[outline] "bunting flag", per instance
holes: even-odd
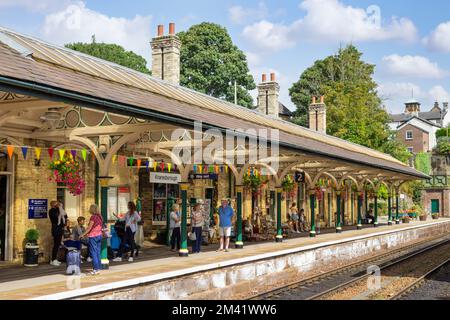
[[[124,156],[119,156],[119,164],[121,167],[125,167],[126,165],[126,157]]]
[[[36,147],[35,150],[35,155],[37,160],[39,161],[41,156],[41,148]]]
[[[218,174],[219,174],[219,166],[217,165],[215,165],[215,173]]]
[[[48,153],[51,160],[53,159],[54,150],[51,146],[49,149],[48,147]]]
[[[128,159],[128,163],[130,167],[133,166],[134,161],[134,157],[129,157]]]
[[[228,166],[226,164],[225,169],[225,173],[229,174],[228,173]]]
[[[165,163],[163,162],[161,162],[160,167],[161,171],[164,171],[165,167]]]
[[[10,160],[11,160],[13,155],[14,149],[15,148],[11,145],[8,145],[7,148],[7,152]]]
[[[193,172],[196,173],[197,173],[197,165],[193,165]]]
[[[115,164],[117,159],[117,155],[113,155],[112,160],[112,164],[114,165]]]
[[[86,161],[87,155],[87,150],[86,149],[82,149],[81,153],[82,153],[83,162],[84,161]]]
[[[26,160],[27,155],[28,151],[28,147],[24,146],[21,148],[24,160]]]
[[[75,150],[71,150],[71,154],[74,159],[75,159],[77,155],[77,151]]]
[[[65,153],[65,150],[64,149],[60,149],[59,152],[59,156],[61,161],[63,161]]]
[[[150,160],[147,160],[146,165],[146,169],[148,173],[149,171]]]
[[[157,161],[154,161],[153,164],[153,169],[156,173],[157,167]]]
[[[141,166],[141,162],[142,160],[141,159],[137,159],[137,167],[139,171]]]
[[[203,168],[202,167],[204,166],[200,165],[198,166],[199,168],[199,172],[202,173],[203,173]]]
[[[172,164],[170,163],[167,164],[168,171],[170,174],[171,170]]]

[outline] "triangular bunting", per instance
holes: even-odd
[[[146,163],[146,169],[148,173],[149,170],[150,160],[147,160]]]
[[[170,163],[167,164],[168,171],[170,174],[171,170],[172,164]]]
[[[154,161],[153,164],[153,168],[156,173],[157,167],[157,163],[158,165],[157,161]]]
[[[137,167],[139,171],[141,166],[141,162],[142,160],[141,159],[137,159]]]
[[[161,162],[160,167],[161,171],[163,172],[165,168],[165,163],[163,162]]]
[[[24,146],[21,148],[24,160],[26,160],[28,151],[28,147]]]
[[[117,159],[117,155],[113,155],[112,160],[112,164],[114,165],[115,164]]]
[[[75,150],[71,150],[71,154],[74,159],[75,159],[77,155],[77,151]]]
[[[51,160],[53,159],[54,150],[51,146],[49,149],[48,147],[48,153]]]
[[[7,151],[10,161],[12,158],[14,150],[14,146],[10,145],[8,145],[7,147]]]
[[[84,161],[86,161],[87,155],[87,150],[86,149],[82,149],[81,153],[82,153],[83,162]]]
[[[134,161],[134,157],[129,157],[128,160],[128,164],[130,167],[133,166]]]
[[[60,149],[59,152],[59,156],[61,161],[64,159],[65,151],[64,149]]]
[[[41,148],[37,148],[36,146],[35,151],[35,155],[37,160],[39,161],[41,156]]]

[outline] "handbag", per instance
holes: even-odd
[[[193,232],[189,232],[188,236],[191,241],[195,241],[196,239],[196,234]]]

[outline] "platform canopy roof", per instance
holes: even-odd
[[[150,118],[184,126],[192,126],[194,121],[200,121],[211,127],[223,129],[259,129],[270,128],[279,130],[280,146],[291,149],[403,174],[412,178],[427,179],[427,176],[404,164],[389,155],[340,139],[313,131],[286,121],[268,116],[255,111],[179,86],[163,81],[116,64],[61,47],[0,27],[0,90],[16,92],[99,109],[106,111]]]

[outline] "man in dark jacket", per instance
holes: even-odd
[[[57,201],[52,201],[50,204],[51,207],[49,211],[49,217],[52,224],[51,230],[54,242],[52,251],[52,255],[50,264],[58,267],[61,263],[57,259],[57,255],[64,233],[64,229],[66,225],[67,220],[67,216],[62,209],[62,204]]]

